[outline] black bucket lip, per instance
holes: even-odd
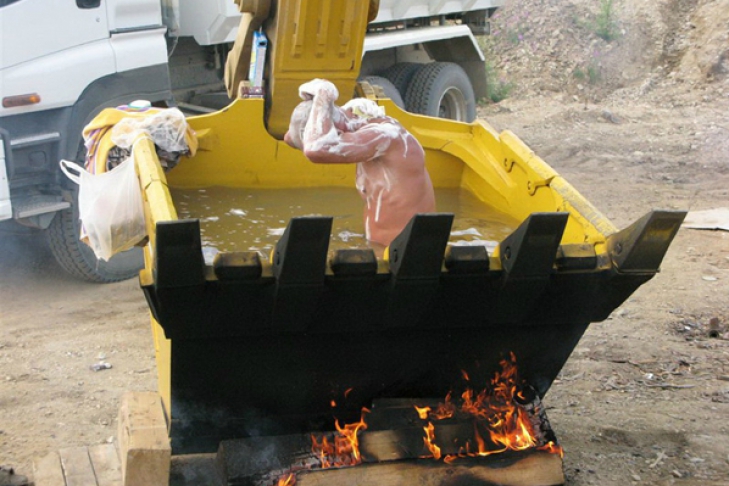
[[[348,319],[357,322],[353,329],[373,331],[397,327],[473,326],[526,323],[604,320],[626,294],[610,292],[617,269],[588,245],[560,245],[569,213],[534,213],[500,244],[502,250],[497,258],[489,255],[485,247],[457,248],[447,246],[453,214],[417,214],[388,248],[389,260],[386,265],[368,250],[327,253],[332,217],[293,218],[271,255],[270,264],[251,251],[218,255],[212,266],[206,266],[202,254],[199,223],[196,219],[158,223],[152,282],[142,286],[155,319],[162,325],[168,338],[183,338],[265,334],[269,332],[343,332],[339,323]],[[627,287],[635,288],[656,272],[635,273]]]

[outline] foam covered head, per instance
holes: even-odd
[[[360,117],[368,119],[370,118],[385,117],[385,109],[372,100],[365,98],[354,98],[343,105],[343,109],[351,111],[354,114]]]

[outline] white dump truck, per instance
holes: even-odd
[[[223,86],[226,59],[243,14],[254,7],[257,0],[0,0],[0,176],[0,226],[19,224],[45,235],[60,266],[75,276],[98,282],[111,282],[133,277],[141,266],[141,252],[132,249],[107,261],[97,260],[90,248],[79,241],[79,226],[75,200],[75,188],[60,174],[59,159],[84,161],[85,151],[81,130],[101,109],[143,99],[159,106],[178,106],[191,113],[222,108],[231,101]],[[476,100],[486,95],[485,61],[474,36],[488,33],[488,18],[504,0],[372,0],[378,14],[368,27],[360,76],[382,87],[386,95],[408,111],[466,121],[474,119]]]

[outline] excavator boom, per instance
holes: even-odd
[[[258,30],[264,32],[269,42],[268,57],[265,71],[266,125],[270,134],[278,139],[282,138],[288,127],[290,114],[299,101],[298,88],[303,82],[317,77],[326,78],[336,85],[344,102],[354,93],[356,81],[359,75],[367,23],[376,16],[379,0],[235,0],[243,15],[237,37],[229,56],[226,67],[226,85],[231,98],[237,97],[242,83],[248,79],[254,32]]]

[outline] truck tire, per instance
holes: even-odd
[[[66,272],[78,278],[97,283],[111,283],[129,279],[137,275],[143,266],[143,248],[135,248],[118,254],[111,258],[108,262],[97,259],[92,249],[79,239],[80,229],[77,205],[74,200],[72,207],[57,213],[46,232],[46,238],[52,253],[59,264]]]
[[[392,83],[402,96],[404,96],[411,81],[413,76],[423,65],[422,63],[408,62],[400,62],[389,67],[381,73],[381,76],[387,79]]]
[[[475,95],[470,81],[464,70],[457,64],[446,62],[432,62],[424,65],[414,74],[405,94],[406,109],[410,112],[465,122],[472,122],[476,116],[476,108]]]
[[[389,80],[383,77],[371,75],[361,78],[362,81],[365,81],[374,86],[376,85],[382,87],[383,90],[386,97],[390,98],[397,106],[404,110],[405,108],[405,103],[400,92],[398,90]]]

